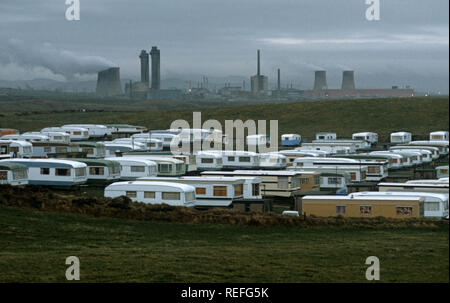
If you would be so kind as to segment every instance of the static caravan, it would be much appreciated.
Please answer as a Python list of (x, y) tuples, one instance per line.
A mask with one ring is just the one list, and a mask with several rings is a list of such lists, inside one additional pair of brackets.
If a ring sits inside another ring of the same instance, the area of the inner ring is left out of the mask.
[[(328, 144), (330, 146), (348, 147), (352, 150), (368, 149), (372, 146), (371, 145), (368, 141), (362, 140), (339, 139), (338, 139), (334, 139), (336, 140), (313, 140), (311, 144), (319, 144), (319, 146)], [(307, 146), (309, 145), (304, 145)]]
[(87, 164), (87, 179), (88, 183), (108, 183), (120, 180), (120, 174), (121, 170), (120, 163), (115, 161), (95, 159), (75, 158), (70, 160), (79, 162)]
[(76, 144), (79, 146), (79, 151), (83, 153), (86, 153), (86, 157), (89, 158), (104, 158), (106, 155), (106, 149), (105, 144), (104, 144), (100, 142), (80, 142)]
[(89, 133), (88, 129), (84, 128), (72, 127), (47, 127), (49, 128), (45, 128), (40, 131), (41, 133), (50, 132), (64, 132), (70, 135), (71, 142), (72, 141), (79, 141), (88, 140), (89, 138)]
[[(59, 143), (70, 143), (70, 135), (64, 132), (43, 132), (45, 133), (37, 132), (27, 132), (22, 135), (34, 135), (47, 136), (48, 139), (46, 140), (38, 140), (41, 141), (45, 141)], [(34, 142), (36, 142), (36, 140), (31, 140)]]
[[(400, 169), (408, 166), (405, 162), (406, 158), (402, 155), (387, 151), (373, 151), (375, 152), (370, 152), (369, 155), (372, 155), (381, 157), (385, 157), (390, 159), (389, 163), (390, 163), (389, 169)], [(413, 164), (409, 162), (409, 167)]]
[(57, 159), (11, 159), (7, 162), (25, 165), (28, 167), (28, 180), (29, 184), (34, 185), (63, 186), (71, 186), (86, 183), (87, 179), (87, 165), (80, 162)]
[(368, 174), (371, 177), (379, 177), (384, 178), (388, 176), (388, 170), (391, 166), (392, 159), (390, 157), (382, 155), (371, 155), (364, 153), (360, 153), (358, 154), (354, 154), (339, 156), (342, 158), (352, 159), (358, 161), (363, 165), (367, 165), (369, 170)]
[(412, 139), (412, 134), (409, 132), (395, 132), (390, 134), (390, 142), (394, 144), (400, 144), (409, 143)]
[(340, 165), (336, 166), (321, 166), (305, 167), (301, 167), (292, 166), (287, 169), (290, 171), (309, 171), (323, 173), (335, 173), (339, 174), (344, 173), (348, 173), (350, 176), (350, 182), (354, 183), (358, 183), (366, 181), (366, 177), (368, 172), (368, 167), (364, 165), (363, 166), (345, 165)]
[(422, 157), (422, 153), (416, 151), (402, 150), (396, 150), (391, 152), (398, 154), (399, 154), (403, 156), (407, 159), (407, 163), (411, 162), (410, 163), (414, 166), (415, 165), (419, 165), (423, 163)]
[(163, 142), (163, 147), (165, 148), (169, 148), (172, 146), (178, 146), (180, 142), (180, 138), (179, 135), (174, 134), (170, 133), (161, 133), (151, 132), (150, 134), (150, 138), (159, 140)]
[(362, 196), (366, 197), (373, 196), (396, 197), (394, 196), (411, 197), (424, 197), (424, 217), (439, 218), (444, 218), (448, 216), (448, 210), (449, 198), (448, 194), (441, 194), (421, 192), (357, 192), (352, 194), (355, 196)]
[(304, 150), (306, 151), (299, 150), (295, 149), (297, 150), (284, 150), (276, 152), (277, 153), (282, 155), (286, 157), (286, 159), (287, 167), (292, 166), (292, 164), (295, 160), (296, 159), (300, 157), (325, 157), (330, 154), (329, 153), (324, 151), (320, 151)]
[(33, 146), (30, 142), (17, 140), (6, 140), (0, 139), (0, 144), (4, 143), (5, 144), (9, 142), (9, 148), (11, 156), (11, 157), (16, 158), (31, 158), (33, 153)]
[(284, 155), (276, 153), (260, 153), (259, 156), (260, 165), (258, 166), (262, 169), (285, 169), (287, 166), (287, 159)]
[(254, 169), (258, 168), (260, 163), (259, 158), (259, 154), (253, 152), (245, 151), (231, 151), (227, 150), (223, 151), (219, 150), (208, 150), (207, 153), (214, 153), (218, 154), (222, 156), (222, 162), (223, 164), (222, 168), (226, 170), (235, 169)]
[(105, 138), (109, 136), (111, 136), (112, 132), (111, 129), (107, 128), (108, 127), (104, 125), (84, 124), (70, 124), (68, 125), (64, 125), (61, 127), (66, 128), (70, 128), (74, 127), (79, 128), (84, 128), (88, 130), (90, 139), (91, 138)]
[(431, 132), (429, 137), (430, 141), (435, 141), (433, 140), (440, 141), (449, 141), (449, 132), (447, 131), (437, 131), (435, 132)]
[(449, 165), (444, 165), (446, 166), (439, 166), (434, 169), (436, 169), (436, 173), (438, 179), (439, 178), (449, 177)]
[(267, 135), (258, 134), (256, 135), (250, 135), (246, 137), (246, 144), (250, 146), (261, 146), (266, 147), (270, 146), (270, 137)]
[(236, 170), (234, 171), (219, 171), (203, 172), (202, 175), (209, 176), (209, 175), (230, 176), (238, 177), (247, 176), (257, 177), (262, 179), (261, 190), (263, 196), (274, 197), (291, 198), (312, 191), (320, 191), (320, 173), (316, 172), (300, 171), (275, 171), (261, 170), (257, 171), (245, 170)]
[(440, 178), (438, 179), (434, 179), (410, 180), (405, 183), (412, 184), (448, 184), (449, 182), (448, 178)]
[(106, 124), (108, 125), (104, 125), (108, 128), (109, 133), (110, 132), (113, 139), (120, 138), (126, 138), (130, 137), (135, 134), (139, 134), (147, 131), (146, 127), (123, 124)]
[(206, 151), (199, 151), (196, 156), (197, 170), (201, 171), (212, 170), (218, 170), (222, 169), (223, 165), (222, 160), (222, 155), (217, 153), (210, 153)]
[(448, 155), (449, 151), (449, 141), (438, 141), (434, 140), (436, 141), (413, 141), (409, 142), (409, 146), (410, 145), (418, 146), (416, 145), (423, 146), (430, 146), (439, 148), (439, 151), (440, 155)]
[(136, 137), (132, 137), (130, 138), (119, 138), (112, 141), (114, 143), (121, 143), (134, 146), (138, 146), (141, 150), (150, 151), (162, 151), (163, 149), (163, 145), (162, 141), (155, 139)]
[(334, 195), (322, 196), (306, 196), (302, 198), (301, 207), (301, 211), (309, 215), (313, 215), (321, 217), (331, 217), (338, 216), (351, 217), (368, 218), (381, 216), (391, 218), (416, 218), (424, 216), (424, 198), (419, 197), (399, 196), (392, 197), (378, 196), (356, 196), (352, 194), (345, 196)]
[[(244, 176), (232, 177), (232, 175), (227, 173), (233, 173), (231, 172), (226, 172), (223, 174), (227, 176), (227, 177), (238, 178), (244, 180), (244, 189), (243, 198), (249, 200), (261, 200), (262, 198), (261, 187), (262, 179), (259, 177), (248, 176)], [(201, 173), (202, 177), (209, 178), (219, 177), (220, 175), (213, 174), (209, 176), (205, 174)], [(220, 173), (222, 172), (217, 172)]]
[(446, 183), (408, 183), (385, 183), (383, 182), (378, 184), (379, 191), (399, 192), (405, 192), (403, 191), (412, 192), (410, 191), (417, 192), (421, 192), (438, 193), (449, 194), (449, 186), (448, 182)]
[(140, 202), (152, 204), (166, 204), (174, 206), (182, 206), (191, 207), (195, 206), (196, 201), (195, 196), (195, 189), (193, 186), (168, 182), (132, 181), (130, 182), (116, 182), (106, 187), (104, 195), (105, 197), (114, 198), (122, 196), (125, 196), (136, 202)]
[(373, 132), (359, 132), (361, 133), (356, 133), (352, 134), (352, 139), (355, 140), (360, 140), (369, 142), (371, 144), (376, 144), (378, 141), (378, 134)]
[(144, 159), (123, 157), (109, 157), (104, 160), (114, 161), (120, 163), (120, 179), (125, 180), (135, 180), (141, 177), (153, 177), (157, 175), (157, 165), (155, 162)]
[(337, 139), (337, 135), (336, 133), (326, 132), (320, 132), (315, 134), (317, 135), (315, 136), (316, 140), (335, 140)]
[(77, 157), (84, 157), (84, 154), (79, 151), (79, 146), (74, 143), (64, 143), (42, 142), (34, 142), (33, 145), (33, 151), (32, 158), (48, 158), (55, 157), (59, 158), (65, 156), (63, 157), (67, 157), (70, 155), (77, 155)]
[(0, 137), (7, 135), (11, 135), (20, 134), (19, 130), (14, 129), (0, 128)]
[(282, 134), (281, 139), (281, 145), (284, 146), (299, 146), (301, 143), (301, 135), (299, 134)]
[(176, 159), (169, 157), (144, 154), (140, 155), (135, 154), (131, 155), (127, 155), (128, 158), (143, 159), (151, 161), (157, 163), (157, 175), (161, 177), (172, 177), (181, 176), (186, 174), (186, 167), (185, 163), (181, 160)]
[(416, 150), (427, 150), (431, 152), (432, 154), (432, 159), (438, 159), (440, 155), (439, 148), (435, 147), (427, 146), (405, 145), (399, 145), (395, 146), (391, 146), (389, 150), (394, 152), (397, 150), (409, 150), (407, 149)]
[(420, 154), (420, 157), (421, 163), (429, 163), (433, 161), (433, 154), (432, 152), (428, 150), (422, 149), (416, 148), (418, 149), (412, 149), (408, 148), (406, 149), (393, 149), (394, 152), (399, 152), (403, 151), (410, 152), (415, 152)]
[(46, 135), (39, 133), (30, 134), (28, 133), (23, 133), (25, 134), (6, 135), (0, 138), (2, 140), (17, 140), (31, 142), (47, 142), (49, 141), (49, 137)]
[(140, 178), (139, 181), (155, 181), (168, 182), (182, 184), (186, 184), (195, 187), (196, 198), (195, 207), (213, 207), (217, 206), (226, 207), (231, 205), (233, 201), (244, 198), (244, 180), (239, 178), (214, 176), (207, 177), (203, 176), (186, 176), (184, 177), (164, 177)]
[(105, 157), (114, 157), (118, 155), (118, 154), (122, 154), (134, 151), (136, 147), (137, 148), (140, 148), (140, 146), (127, 144), (123, 143), (119, 143), (103, 142), (105, 146)]
[(28, 184), (28, 167), (24, 165), (16, 163), (8, 162), (4, 161), (0, 161), (0, 185), (8, 184), (13, 186), (18, 185), (24, 185)]
[(369, 181), (378, 181), (388, 176), (388, 161), (382, 161), (380, 162), (376, 161), (372, 161), (364, 159), (358, 159), (336, 158), (322, 158), (306, 157), (296, 159), (292, 167), (297, 168), (323, 168), (321, 167), (329, 168), (333, 168), (341, 166), (353, 166), (357, 168), (363, 167), (363, 166), (367, 167), (367, 171), (365, 179)]
[(320, 189), (325, 191), (329, 191), (331, 190), (336, 191), (336, 194), (347, 194), (348, 190), (347, 186), (350, 182), (350, 174), (347, 172), (336, 173), (326, 172), (321, 172), (320, 177)]
[(346, 154), (355, 153), (356, 151), (356, 146), (353, 144), (348, 144), (338, 143), (334, 144), (330, 141), (326, 142), (322, 142), (316, 141), (312, 143), (303, 143), (300, 149), (298, 150), (303, 151), (321, 151), (325, 152), (329, 154)]

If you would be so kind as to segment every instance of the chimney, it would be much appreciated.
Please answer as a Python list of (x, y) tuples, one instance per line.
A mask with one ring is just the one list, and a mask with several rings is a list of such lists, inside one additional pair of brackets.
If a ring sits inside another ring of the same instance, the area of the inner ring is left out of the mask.
[(257, 75), (260, 76), (260, 51), (258, 48), (257, 53)]
[(120, 78), (120, 67), (114, 67), (99, 72), (98, 77), (96, 91), (97, 95), (105, 97), (110, 96), (116, 96), (122, 94), (122, 86)]
[(315, 71), (315, 75), (314, 90), (318, 90), (327, 89), (326, 75), (326, 71)]
[(343, 71), (342, 86), (341, 88), (344, 90), (345, 89), (349, 90), (351, 89), (355, 89), (354, 75), (354, 71)]
[(279, 92), (281, 89), (281, 84), (280, 73), (280, 69), (278, 69), (278, 77), (277, 88)]
[(149, 54), (144, 50), (142, 50), (139, 57), (140, 58), (141, 70), (141, 81), (143, 84), (144, 82), (147, 88), (149, 85)]
[(154, 90), (159, 90), (160, 88), (161, 81), (160, 76), (160, 50), (155, 46), (153, 46), (150, 52), (152, 63), (152, 75), (151, 88)]

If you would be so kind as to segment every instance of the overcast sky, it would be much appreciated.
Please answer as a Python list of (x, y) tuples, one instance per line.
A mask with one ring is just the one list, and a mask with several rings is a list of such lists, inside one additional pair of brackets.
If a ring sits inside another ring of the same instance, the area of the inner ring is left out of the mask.
[(364, 88), (397, 85), (409, 85), (418, 90), (433, 90), (448, 93), (449, 69), (449, 0), (381, 0), (380, 21), (367, 21), (365, 17), (366, 3), (362, 0), (81, 0), (81, 20), (70, 22), (65, 19), (65, 0), (0, 0), (0, 79), (7, 80), (40, 78), (65, 79), (94, 79), (96, 70), (112, 65), (120, 65), (122, 78), (139, 79), (139, 51), (155, 45), (161, 49), (161, 78), (180, 78), (198, 80), (201, 74), (211, 77), (239, 76), (248, 77), (256, 73), (256, 49), (261, 49), (262, 71), (273, 84), (276, 80), (276, 68), (281, 69), (283, 87), (291, 82), (295, 87), (309, 88), (313, 85), (314, 70), (321, 69), (327, 70), (329, 88), (340, 87), (342, 70), (355, 70), (356, 87)]

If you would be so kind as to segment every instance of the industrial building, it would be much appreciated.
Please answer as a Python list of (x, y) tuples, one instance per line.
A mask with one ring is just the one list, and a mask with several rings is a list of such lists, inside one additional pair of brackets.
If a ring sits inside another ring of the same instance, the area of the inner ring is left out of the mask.
[(266, 95), (268, 92), (268, 77), (263, 75), (261, 75), (260, 64), (260, 50), (257, 50), (257, 74), (251, 77), (251, 91), (253, 95)]
[(99, 72), (97, 82), (96, 93), (98, 96), (105, 97), (117, 96), (122, 95), (122, 87), (120, 77), (120, 67), (114, 67)]

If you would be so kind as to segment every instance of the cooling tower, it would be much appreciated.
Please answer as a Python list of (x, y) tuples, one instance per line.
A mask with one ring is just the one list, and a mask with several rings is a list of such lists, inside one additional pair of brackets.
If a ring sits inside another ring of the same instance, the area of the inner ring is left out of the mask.
[(142, 50), (139, 57), (140, 58), (141, 70), (141, 82), (145, 84), (148, 88), (149, 84), (149, 54), (144, 50)]
[(326, 75), (326, 71), (315, 71), (315, 75), (314, 90), (320, 90), (325, 89), (327, 88)]
[(151, 88), (154, 90), (159, 90), (160, 88), (160, 50), (155, 46), (153, 46), (150, 52), (152, 64), (152, 75)]
[(341, 88), (344, 89), (355, 89), (354, 75), (354, 71), (343, 71), (342, 86)]
[(120, 78), (120, 67), (113, 67), (115, 68), (110, 68), (99, 72), (98, 75), (97, 86), (96, 91), (97, 95), (105, 97), (110, 96), (116, 96), (122, 94), (122, 88)]

